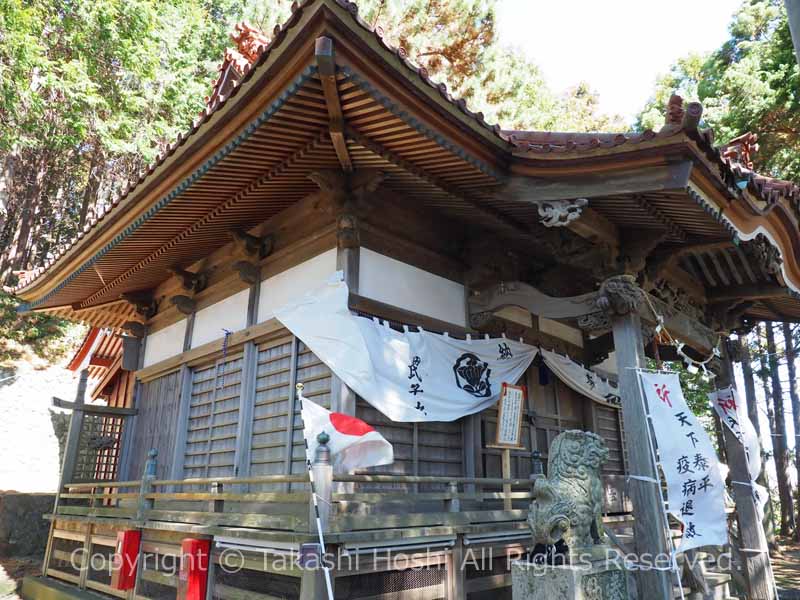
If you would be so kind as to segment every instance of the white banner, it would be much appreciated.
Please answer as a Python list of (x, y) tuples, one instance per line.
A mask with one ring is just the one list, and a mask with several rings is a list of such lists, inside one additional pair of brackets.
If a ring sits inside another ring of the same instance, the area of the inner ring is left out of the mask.
[(583, 395), (597, 402), (620, 405), (619, 389), (607, 380), (592, 371), (585, 368), (568, 357), (542, 349), (542, 356), (548, 368), (569, 387)]
[(537, 348), (509, 339), (503, 338), (462, 340), (428, 332), (399, 332), (375, 320), (352, 315), (347, 307), (348, 289), (345, 283), (338, 281), (326, 284), (319, 289), (275, 311), (276, 318), (307, 345), (334, 373), (361, 397), (391, 419), (398, 422), (451, 421), (482, 410), (497, 403), (504, 382), (515, 384), (537, 355)]
[(684, 524), (683, 536), (677, 549), (681, 552), (706, 545), (722, 545), (728, 543), (728, 534), (724, 500), (725, 486), (720, 473), (720, 464), (706, 431), (689, 408), (683, 395), (678, 375), (674, 373), (639, 372), (657, 442), (659, 460), (667, 482), (669, 511)]
[[(768, 499), (768, 492), (765, 487), (755, 483), (761, 472), (762, 465), (761, 456), (761, 448), (755, 428), (746, 412), (746, 408), (740, 400), (736, 388), (731, 386), (708, 394), (711, 403), (720, 419), (730, 430), (740, 443), (744, 445), (747, 457), (749, 477), (753, 495), (762, 518), (764, 507)], [(749, 482), (738, 482), (733, 485), (735, 493), (740, 491), (737, 487)]]

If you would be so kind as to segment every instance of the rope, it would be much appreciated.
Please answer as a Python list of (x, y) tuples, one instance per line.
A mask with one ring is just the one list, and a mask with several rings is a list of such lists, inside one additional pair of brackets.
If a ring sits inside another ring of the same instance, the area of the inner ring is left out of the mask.
[[(305, 447), (307, 467), (315, 516), (320, 549), (320, 556), (326, 584), (328, 600), (334, 600), (331, 576), (330, 571), (325, 560), (326, 551), (322, 525), (319, 513), (318, 495), (315, 490), (315, 483), (313, 474), (312, 459), (309, 452), (308, 440), (306, 434), (305, 422), (303, 420), (303, 434)], [(297, 383), (296, 387), (298, 400), (300, 403), (302, 421), (303, 404), (304, 398), (302, 394), (303, 387), (303, 383)]]

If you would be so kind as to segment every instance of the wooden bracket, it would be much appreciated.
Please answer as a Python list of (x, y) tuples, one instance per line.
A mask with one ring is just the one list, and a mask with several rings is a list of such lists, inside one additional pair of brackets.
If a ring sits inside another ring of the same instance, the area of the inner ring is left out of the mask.
[(129, 332), (130, 336), (141, 339), (145, 336), (145, 327), (143, 323), (136, 321), (127, 321), (122, 325), (122, 329)]
[(385, 178), (385, 173), (377, 169), (365, 169), (350, 173), (334, 169), (323, 169), (309, 174), (308, 178), (312, 180), (329, 199), (328, 203), (323, 205), (325, 209), (336, 215), (343, 213), (363, 212), (370, 206), (368, 195), (376, 191)]
[(669, 234), (665, 231), (635, 230), (624, 230), (621, 236), (621, 240), (619, 258), (620, 265), (624, 272), (633, 274), (637, 274), (645, 269), (647, 259), (656, 247), (666, 239)]
[(176, 307), (178, 311), (185, 315), (189, 315), (195, 312), (197, 304), (194, 299), (184, 295), (177, 295), (170, 298), (171, 303)]
[(252, 285), (258, 282), (261, 275), (261, 271), (258, 265), (247, 261), (238, 261), (232, 265), (233, 269), (237, 271), (240, 279), (244, 282)]
[(137, 313), (145, 319), (151, 319), (156, 313), (158, 308), (158, 304), (153, 295), (152, 291), (131, 292), (121, 294), (121, 298), (134, 306)]
[(331, 140), (343, 171), (350, 173), (353, 169), (352, 161), (350, 157), (344, 132), (344, 117), (341, 105), (336, 78), (336, 69), (334, 48), (332, 39), (328, 37), (318, 37), (315, 43), (315, 56), (329, 117), (329, 128)]
[(242, 229), (233, 229), (230, 234), (235, 243), (247, 256), (260, 259), (264, 258), (270, 254), (274, 247), (274, 236), (268, 235), (260, 237), (249, 234)]
[(184, 290), (189, 291), (193, 293), (197, 293), (205, 289), (208, 283), (208, 273), (205, 271), (195, 273), (178, 267), (173, 267), (168, 269), (168, 271), (179, 277)]

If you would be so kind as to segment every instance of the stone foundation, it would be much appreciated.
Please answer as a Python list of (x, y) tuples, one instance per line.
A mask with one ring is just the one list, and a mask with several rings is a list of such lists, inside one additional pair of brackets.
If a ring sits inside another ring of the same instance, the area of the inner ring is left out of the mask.
[(9, 557), (36, 556), (43, 555), (49, 531), (50, 522), (43, 519), (43, 514), (52, 512), (55, 496), (51, 494), (29, 494), (13, 492), (0, 492), (0, 557)]

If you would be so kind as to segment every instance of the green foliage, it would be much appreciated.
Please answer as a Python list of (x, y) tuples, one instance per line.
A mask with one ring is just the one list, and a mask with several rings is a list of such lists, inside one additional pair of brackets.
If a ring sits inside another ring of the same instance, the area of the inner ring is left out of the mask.
[(19, 302), (11, 296), (0, 292), (0, 363), (22, 357), (28, 348), (37, 356), (51, 361), (62, 358), (71, 347), (75, 337), (82, 335), (86, 329), (71, 324), (61, 319), (55, 318), (45, 313), (34, 313), (19, 315), (16, 311)]
[(783, 0), (745, 0), (730, 25), (730, 38), (717, 50), (706, 56), (691, 55), (676, 62), (670, 71), (658, 80), (654, 95), (642, 111), (638, 121), (639, 127), (658, 129), (663, 123), (663, 112), (670, 94), (676, 91), (689, 100), (698, 100), (704, 104), (704, 122), (714, 130), (718, 141), (723, 142), (751, 130), (759, 135), (760, 150), (754, 157), (755, 169), (765, 174), (790, 179), (800, 179), (800, 69), (796, 63)]

